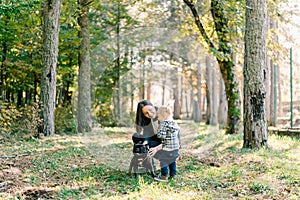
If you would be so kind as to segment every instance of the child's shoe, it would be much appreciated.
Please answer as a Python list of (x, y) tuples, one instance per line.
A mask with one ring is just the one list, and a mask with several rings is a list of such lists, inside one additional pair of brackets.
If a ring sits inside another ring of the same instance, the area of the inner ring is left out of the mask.
[(160, 182), (164, 182), (168, 181), (168, 177), (167, 176), (163, 176), (161, 175), (156, 177), (153, 179)]

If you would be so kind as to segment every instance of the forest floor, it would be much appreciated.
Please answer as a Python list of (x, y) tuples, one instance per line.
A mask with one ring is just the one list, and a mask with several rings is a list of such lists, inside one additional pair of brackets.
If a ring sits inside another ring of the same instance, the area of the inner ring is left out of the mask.
[(182, 120), (178, 122), (181, 127), (181, 134), (182, 146), (178, 162), (178, 176), (174, 179), (161, 183), (154, 181), (149, 174), (142, 173), (136, 178), (128, 173), (129, 165), (132, 156), (132, 148), (131, 135), (135, 131), (131, 128), (94, 128), (92, 132), (83, 135), (69, 136), (55, 136), (39, 139), (34, 139), (25, 142), (1, 143), (0, 166), (0, 199), (141, 199), (145, 200), (168, 199), (300, 199), (300, 143), (299, 139), (269, 135), (269, 149), (251, 150), (242, 148), (243, 134), (233, 135), (225, 135), (223, 130), (213, 127)]

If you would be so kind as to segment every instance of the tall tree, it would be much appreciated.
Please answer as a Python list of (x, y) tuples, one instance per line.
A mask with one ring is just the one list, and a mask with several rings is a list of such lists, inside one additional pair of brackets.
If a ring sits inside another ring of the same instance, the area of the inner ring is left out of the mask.
[(54, 117), (55, 108), (56, 88), (56, 72), (58, 52), (59, 23), (60, 14), (61, 6), (61, 0), (44, 0), (42, 5), (43, 7), (43, 46), (42, 63), (41, 86), (41, 105), (42, 109), (43, 129), (44, 136), (48, 136), (54, 134), (55, 130)]
[(228, 109), (227, 122), (226, 133), (229, 134), (237, 133), (239, 129), (240, 121), (241, 106), (238, 80), (235, 68), (235, 65), (231, 57), (232, 53), (232, 45), (230, 42), (230, 32), (228, 16), (226, 14), (225, 5), (226, 1), (215, 0), (211, 0), (210, 10), (213, 18), (214, 28), (216, 32), (217, 36), (217, 46), (209, 36), (202, 23), (199, 15), (194, 3), (190, 0), (183, 0), (190, 9), (192, 13), (195, 20), (195, 23), (201, 34), (205, 42), (209, 49), (215, 56), (218, 62), (222, 76), (224, 81), (226, 94), (228, 103)]
[(197, 65), (195, 71), (196, 75), (195, 88), (196, 92), (195, 97), (196, 101), (195, 108), (194, 113), (195, 111), (194, 117), (194, 121), (197, 122), (201, 122), (202, 118), (202, 87), (201, 85), (202, 79), (201, 75), (202, 76), (200, 63), (197, 63)]
[(211, 61), (209, 56), (206, 56), (205, 62), (206, 64), (206, 72), (205, 76), (206, 88), (206, 108), (206, 124), (210, 124), (211, 120), (212, 110), (212, 103), (213, 99), (212, 94), (212, 72)]
[[(178, 71), (178, 67), (174, 65), (173, 66), (171, 70), (172, 75), (171, 79), (172, 89), (174, 103), (173, 114), (173, 118), (176, 119), (180, 119), (180, 111), (179, 94), (179, 84)], [(172, 64), (172, 60), (174, 55), (171, 52), (170, 59), (170, 64)]]
[(218, 123), (220, 128), (224, 128), (226, 126), (227, 112), (228, 114), (227, 110), (228, 108), (226, 99), (225, 88), (223, 79), (219, 79), (219, 99), (218, 116)]
[(244, 69), (243, 73), (244, 77), (244, 142), (243, 147), (248, 148), (256, 148), (267, 147), (267, 128), (265, 108), (265, 98), (266, 94), (265, 89), (266, 73), (265, 69), (266, 65), (266, 29), (267, 25), (266, 4), (266, 0), (246, 0), (246, 20), (245, 43), (245, 54)]
[(201, 93), (201, 68), (199, 63), (197, 63), (195, 67), (191, 67), (190, 82), (191, 88), (192, 86), (191, 93), (191, 97), (190, 95), (191, 103), (192, 117), (193, 121), (197, 123), (201, 122), (202, 118)]
[(89, 132), (91, 129), (91, 106), (90, 77), (90, 43), (89, 20), (89, 16), (88, 18), (89, 10), (89, 4), (93, 1), (89, 0), (78, 0), (78, 4), (80, 5), (80, 13), (78, 19), (78, 21), (80, 28), (78, 35), (81, 41), (80, 42), (78, 58), (79, 65), (78, 86), (78, 132), (82, 133), (83, 132)]
[(211, 88), (212, 94), (211, 96), (213, 96), (211, 103), (212, 104), (211, 108), (212, 110), (211, 112), (210, 125), (218, 125), (218, 120), (219, 116), (218, 115), (218, 111), (220, 100), (219, 93), (217, 92), (218, 84), (217, 78), (218, 74), (217, 72), (218, 72), (216, 64), (216, 62), (213, 62), (212, 67), (211, 80), (212, 84)]
[[(277, 52), (272, 50), (273, 56), (269, 60), (270, 78), (270, 85), (269, 90), (270, 90), (269, 94), (270, 103), (266, 105), (270, 105), (269, 109), (270, 111), (269, 122), (270, 120), (270, 126), (276, 126), (277, 124), (277, 90), (277, 83), (278, 66), (278, 62), (275, 61), (278, 57)], [(269, 28), (271, 33), (270, 36), (270, 40), (275, 43), (278, 43), (278, 37), (277, 33), (278, 29), (278, 22), (275, 17), (270, 17), (270, 22)], [(276, 7), (274, 11), (277, 11)]]
[(115, 89), (114, 91), (116, 91), (116, 100), (115, 104), (116, 110), (116, 115), (117, 125), (119, 125), (119, 126), (123, 124), (123, 120), (122, 103), (122, 86), (121, 73), (122, 73), (120, 57), (120, 45), (121, 47), (120, 40), (120, 21), (121, 15), (120, 6), (120, 0), (118, 0), (117, 5), (117, 13), (116, 32), (116, 42), (117, 50), (116, 48), (117, 53), (116, 64), (116, 69), (117, 77)]

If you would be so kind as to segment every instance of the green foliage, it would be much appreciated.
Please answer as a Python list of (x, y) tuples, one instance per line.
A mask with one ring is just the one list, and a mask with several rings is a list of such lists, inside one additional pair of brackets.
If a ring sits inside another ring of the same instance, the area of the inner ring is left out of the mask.
[(17, 118), (20, 114), (15, 106), (5, 102), (1, 101), (0, 104), (0, 132), (2, 137), (4, 137), (1, 139), (6, 139), (10, 134), (12, 125)]
[(72, 106), (70, 105), (60, 105), (56, 108), (55, 113), (55, 129), (56, 133), (62, 135), (66, 134), (69, 135), (76, 134), (77, 132), (77, 128), (74, 114), (73, 113)]
[[(40, 5), (40, 1), (30, 0), (25, 2), (12, 0), (2, 1), (0, 8), (0, 31), (1, 45), (0, 60), (4, 62), (1, 63), (1, 80), (4, 87), (1, 88), (3, 92), (7, 94), (6, 99), (11, 102), (17, 100), (16, 95), (26, 91), (28, 99), (26, 99), (26, 103), (31, 103), (35, 97), (36, 89), (39, 78), (41, 58), (41, 31), (40, 27), (41, 23), (39, 15), (41, 7)], [(25, 100), (23, 99), (18, 99), (18, 105), (25, 105)]]
[(109, 104), (107, 103), (105, 103), (98, 106), (99, 109), (96, 110), (96, 116), (99, 121), (99, 123), (105, 126), (111, 127), (116, 126), (116, 121), (114, 119), (112, 112), (112, 110)]
[(40, 137), (38, 130), (38, 128), (42, 122), (39, 116), (38, 104), (28, 105), (24, 107), (18, 108), (13, 104), (5, 102), (0, 102), (0, 107), (1, 111), (0, 116), (0, 135), (3, 140), (11, 141), (20, 140), (27, 140), (31, 138), (35, 138)]
[(135, 113), (136, 115), (135, 111), (131, 111), (133, 112), (126, 113), (124, 114), (123, 112), (123, 119), (124, 117), (123, 122), (124, 124), (123, 125), (127, 126), (125, 127), (130, 127), (134, 124), (135, 120)]
[[(91, 77), (93, 88), (92, 92), (94, 97), (93, 101), (93, 105), (95, 109), (95, 115), (101, 124), (107, 126), (115, 126), (117, 123), (115, 118), (116, 118), (114, 111), (114, 102), (119, 81), (130, 69), (128, 58), (130, 48), (136, 45), (134, 37), (129, 40), (127, 36), (131, 30), (134, 30), (139, 23), (129, 15), (127, 8), (128, 5), (126, 1), (114, 1), (94, 1), (93, 8), (90, 13), (91, 35), (91, 66), (92, 68)], [(124, 92), (121, 98), (125, 96)], [(122, 79), (122, 84), (125, 85)]]
[[(100, 123), (105, 126), (115, 126), (116, 122), (113, 115), (113, 111), (112, 109), (111, 102), (115, 93), (116, 86), (119, 80), (119, 78), (129, 71), (127, 58), (121, 58), (120, 66), (119, 70), (116, 61), (111, 65), (106, 68), (99, 79), (99, 81), (96, 88), (95, 94), (97, 98), (96, 98), (94, 103), (99, 109), (96, 110), (96, 115), (99, 120)], [(119, 73), (116, 72), (120, 70)]]
[(64, 104), (69, 103), (72, 96), (72, 91), (74, 91), (74, 85), (76, 81), (76, 78), (78, 70), (78, 48), (80, 42), (78, 36), (79, 25), (77, 23), (77, 17), (78, 13), (77, 1), (63, 1), (62, 9), (60, 19), (59, 47), (58, 63), (57, 68), (57, 88), (61, 88), (56, 90), (59, 92), (62, 91), (70, 92), (69, 93), (70, 98), (62, 95), (62, 99), (57, 102)]
[(233, 116), (238, 117), (239, 119), (240, 115), (240, 111), (241, 112), (239, 108), (233, 108), (229, 110), (230, 115)]
[(255, 193), (262, 193), (266, 192), (270, 190), (270, 187), (267, 185), (265, 185), (261, 183), (256, 182), (252, 182), (250, 185), (250, 190), (254, 192)]

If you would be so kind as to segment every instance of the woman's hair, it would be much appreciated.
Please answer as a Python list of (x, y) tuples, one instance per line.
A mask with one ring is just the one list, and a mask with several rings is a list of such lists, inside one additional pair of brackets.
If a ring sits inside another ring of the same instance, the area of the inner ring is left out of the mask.
[(143, 127), (151, 123), (151, 119), (146, 117), (143, 113), (142, 110), (143, 107), (147, 105), (153, 106), (154, 105), (150, 102), (146, 100), (143, 100), (139, 102), (137, 106), (136, 117), (135, 124), (138, 126)]

